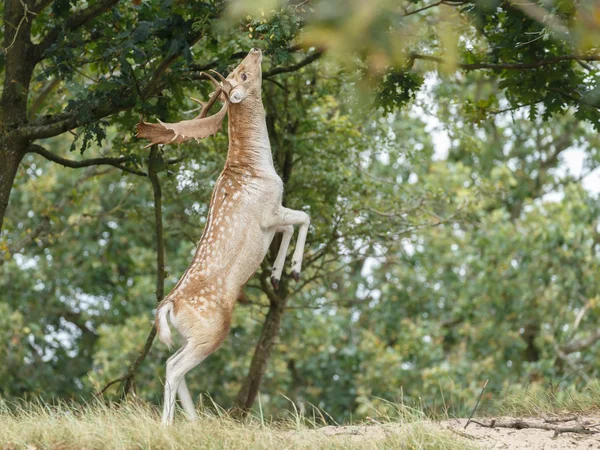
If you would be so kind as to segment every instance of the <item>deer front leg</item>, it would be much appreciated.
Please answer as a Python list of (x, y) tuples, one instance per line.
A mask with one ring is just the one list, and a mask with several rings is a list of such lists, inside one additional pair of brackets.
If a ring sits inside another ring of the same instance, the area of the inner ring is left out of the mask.
[(272, 269), (271, 280), (273, 287), (276, 291), (279, 290), (279, 285), (287, 252), (294, 230), (292, 225), (287, 225), (276, 229), (276, 232), (282, 232), (283, 234), (279, 250), (274, 264)]
[(292, 278), (297, 281), (299, 281), (299, 275), (301, 270), (303, 257), (304, 248), (306, 237), (310, 223), (310, 218), (305, 212), (294, 210), (281, 206), (275, 213), (266, 218), (267, 228), (272, 229), (276, 229), (292, 225), (299, 225), (299, 232), (295, 250), (293, 255), (292, 264)]

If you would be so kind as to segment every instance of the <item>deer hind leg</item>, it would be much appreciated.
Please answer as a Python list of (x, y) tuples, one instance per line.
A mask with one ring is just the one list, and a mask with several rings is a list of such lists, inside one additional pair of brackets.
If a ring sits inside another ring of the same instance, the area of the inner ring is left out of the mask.
[(167, 361), (164, 400), (162, 421), (164, 425), (172, 425), (175, 405), (175, 395), (178, 391), (183, 406), (187, 413), (192, 419), (197, 417), (192, 399), (184, 379), (185, 374), (198, 365), (210, 352), (204, 352), (197, 347), (187, 343)]
[(280, 207), (278, 211), (266, 220), (269, 228), (280, 228), (292, 225), (299, 225), (299, 231), (295, 249), (292, 261), (292, 276), (297, 282), (299, 279), (299, 275), (301, 270), (304, 250), (305, 241), (310, 223), (310, 219), (308, 215), (302, 211), (298, 211), (283, 207)]
[(294, 230), (292, 225), (286, 225), (278, 228), (274, 231), (283, 233), (281, 242), (279, 250), (275, 261), (272, 269), (271, 278), (271, 282), (273, 287), (276, 291), (278, 290), (287, 253), (287, 252)]
[[(194, 401), (193, 401), (185, 380), (185, 375), (181, 380), (177, 389), (177, 394), (182, 405), (187, 415), (189, 420), (196, 421), (198, 417), (195, 407)], [(187, 340), (182, 347), (167, 360), (167, 366), (173, 358), (180, 354), (187, 344)]]
[(195, 407), (195, 404), (192, 398), (185, 380), (185, 375), (181, 380), (179, 385), (177, 391), (178, 396), (184, 410), (190, 421), (197, 421), (198, 417)]

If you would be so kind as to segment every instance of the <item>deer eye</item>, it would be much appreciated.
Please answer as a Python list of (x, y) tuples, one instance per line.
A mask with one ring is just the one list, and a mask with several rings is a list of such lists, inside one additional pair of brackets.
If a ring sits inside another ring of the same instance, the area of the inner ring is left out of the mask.
[(241, 76), (242, 81), (246, 81), (248, 77), (247, 76), (245, 73), (242, 73)]

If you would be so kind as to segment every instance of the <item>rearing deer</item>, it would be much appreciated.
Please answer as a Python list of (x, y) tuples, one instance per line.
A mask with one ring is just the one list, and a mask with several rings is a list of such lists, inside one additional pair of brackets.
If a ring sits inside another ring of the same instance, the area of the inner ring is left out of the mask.
[[(159, 305), (156, 314), (156, 324), (160, 340), (169, 346), (173, 345), (168, 320), (183, 337), (184, 345), (167, 361), (163, 416), (163, 424), (171, 424), (173, 420), (176, 391), (187, 415), (192, 421), (197, 418), (195, 407), (184, 378), (186, 373), (196, 366), (219, 347), (229, 332), (233, 309), (244, 285), (259, 267), (267, 252), (275, 233), (283, 233), (282, 241), (272, 271), (271, 282), (278, 289), (287, 251), (293, 232), (293, 225), (299, 225), (299, 233), (292, 263), (292, 277), (298, 280), (301, 269), (304, 245), (310, 222), (307, 213), (282, 207), (283, 182), (274, 169), (261, 94), (262, 74), (261, 70), (262, 52), (253, 48), (236, 69), (225, 79), (215, 72), (222, 80), (221, 84), (207, 74), (217, 88), (197, 118), (173, 124), (150, 124), (142, 121), (138, 126), (138, 137), (147, 138), (154, 144), (180, 143), (193, 138), (200, 139), (216, 133), (220, 127), (225, 114), (229, 113), (229, 148), (225, 166), (214, 187), (205, 228), (192, 263), (174, 288)], [(216, 115), (206, 117), (208, 110), (219, 97), (225, 104)]]

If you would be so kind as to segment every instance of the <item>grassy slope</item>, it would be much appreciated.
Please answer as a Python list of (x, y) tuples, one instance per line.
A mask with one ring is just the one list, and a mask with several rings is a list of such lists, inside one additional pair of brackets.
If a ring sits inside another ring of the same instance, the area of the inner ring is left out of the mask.
[(327, 427), (322, 432), (302, 418), (295, 416), (291, 420), (269, 424), (262, 423), (260, 417), (253, 417), (241, 423), (223, 415), (204, 414), (197, 423), (188, 423), (180, 413), (174, 427), (164, 427), (160, 425), (158, 410), (152, 406), (129, 404), (117, 408), (98, 404), (77, 407), (38, 405), (29, 404), (15, 409), (4, 406), (0, 414), (0, 448), (99, 449), (257, 449), (325, 449), (341, 448), (382, 449), (396, 448), (407, 449), (473, 449), (472, 443), (451, 432), (439, 429), (430, 424), (419, 420), (337, 428)]
[[(322, 427), (326, 420), (321, 416), (321, 422), (292, 413), (287, 420), (268, 422), (258, 415), (252, 416), (242, 422), (232, 419), (223, 411), (202, 413), (198, 423), (188, 423), (179, 410), (174, 427), (160, 426), (159, 410), (153, 405), (131, 403), (109, 406), (101, 402), (80, 406), (34, 404), (8, 405), (0, 402), (0, 449), (26, 448), (69, 449), (196, 449), (313, 449), (346, 448), (377, 449), (471, 449), (476, 447), (473, 441), (435, 425), (434, 420), (446, 419), (455, 411), (463, 411), (467, 403), (474, 403), (475, 399), (459, 401), (460, 407), (444, 404), (444, 412), (429, 411), (426, 415), (422, 410), (403, 405), (386, 404), (384, 408), (375, 410), (370, 424), (339, 427)], [(600, 384), (595, 382), (582, 391), (566, 388), (514, 389), (503, 395), (500, 401), (484, 401), (477, 412), (478, 416), (545, 417), (567, 415), (596, 415), (600, 410)], [(492, 398), (500, 395), (488, 393)]]

